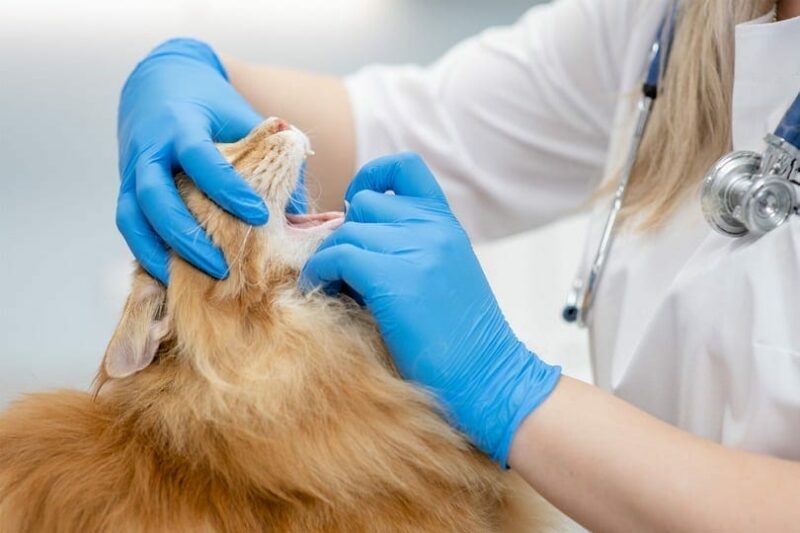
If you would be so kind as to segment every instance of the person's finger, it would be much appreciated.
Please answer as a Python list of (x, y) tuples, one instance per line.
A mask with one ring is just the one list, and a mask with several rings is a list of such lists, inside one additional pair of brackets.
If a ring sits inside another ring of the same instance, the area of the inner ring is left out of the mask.
[(346, 214), (346, 220), (363, 223), (392, 223), (408, 219), (414, 212), (414, 204), (419, 199), (376, 192), (368, 189), (364, 189), (355, 194), (349, 203)]
[(306, 162), (304, 161), (301, 166), (298, 181), (286, 207), (286, 212), (290, 214), (308, 214), (308, 208), (307, 191), (305, 185)]
[(381, 224), (369, 224), (349, 221), (344, 223), (323, 241), (318, 248), (317, 252), (336, 246), (347, 244), (363, 249), (382, 254), (388, 253), (396, 250), (401, 241), (404, 229), (399, 226), (389, 226)]
[(409, 152), (378, 158), (368, 163), (361, 168), (351, 182), (345, 194), (345, 200), (350, 203), (356, 194), (363, 190), (370, 190), (381, 193), (391, 191), (400, 196), (409, 196), (434, 199), (446, 202), (444, 194), (430, 170), (420, 156), (414, 153)]
[(181, 167), (197, 186), (202, 191), (223, 209), (251, 225), (261, 225), (267, 222), (269, 214), (264, 200), (255, 192), (222, 155), (209, 137), (189, 137), (179, 139), (176, 143), (176, 156)]
[(136, 194), (140, 208), (155, 231), (175, 252), (198, 268), (217, 278), (225, 278), (228, 273), (228, 268), (221, 251), (215, 247), (186, 207), (179, 194), (171, 173), (160, 161), (143, 161), (136, 165)]
[(118, 228), (137, 260), (146, 271), (166, 285), (169, 277), (169, 253), (161, 238), (156, 234), (139, 207), (134, 191), (120, 193), (117, 204), (116, 223)]
[(371, 290), (375, 285), (374, 280), (376, 275), (380, 275), (380, 265), (383, 258), (381, 255), (350, 244), (342, 244), (317, 252), (308, 260), (300, 274), (299, 285), (302, 290), (308, 291), (316, 287), (339, 283), (344, 283), (358, 293), (365, 301), (369, 302)]

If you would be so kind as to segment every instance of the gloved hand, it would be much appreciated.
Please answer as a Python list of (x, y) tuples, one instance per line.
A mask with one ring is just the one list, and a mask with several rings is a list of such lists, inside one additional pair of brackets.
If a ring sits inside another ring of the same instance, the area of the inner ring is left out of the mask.
[(221, 252), (214, 246), (189, 212), (179, 196), (173, 180), (173, 172), (182, 168), (200, 189), (225, 210), (251, 224), (265, 224), (269, 214), (264, 202), (235, 171), (214, 146), (213, 141), (232, 142), (245, 136), (262, 119), (231, 86), (221, 63), (211, 48), (197, 40), (175, 39), (161, 44), (136, 66), (122, 90), (118, 118), (119, 163), (122, 178), (117, 209), (117, 225), (135, 256), (149, 273), (166, 283), (168, 278), (168, 246), (199, 268), (218, 278), (227, 276), (227, 265)]
[(504, 318), (475, 255), (467, 235), (451, 211), (443, 193), (425, 163), (413, 153), (377, 159), (359, 170), (345, 194), (349, 205), (345, 223), (324, 242), (303, 268), (300, 281), (303, 288), (344, 283), (359, 295), (374, 316), (402, 375), (435, 391), (452, 421), (486, 452), (505, 467), (513, 435), (525, 417), (549, 395), (560, 377), (560, 368), (545, 364), (519, 341)]

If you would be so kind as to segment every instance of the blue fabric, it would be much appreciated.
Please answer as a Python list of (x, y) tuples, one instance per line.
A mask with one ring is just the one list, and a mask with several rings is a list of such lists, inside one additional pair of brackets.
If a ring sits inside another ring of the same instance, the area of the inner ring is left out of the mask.
[(322, 285), (331, 290), (347, 289), (359, 297), (373, 314), (401, 374), (435, 392), (451, 421), (504, 467), (512, 439), (519, 425), (555, 388), (561, 368), (545, 364), (518, 340), (503, 316), (464, 230), (450, 209), (442, 190), (421, 158), (411, 153), (377, 159), (361, 169), (350, 184), (345, 196), (349, 206), (345, 223), (323, 243), (301, 271), (301, 286), (307, 290)]
[(786, 113), (775, 131), (775, 135), (789, 142), (796, 148), (800, 149), (800, 92)]

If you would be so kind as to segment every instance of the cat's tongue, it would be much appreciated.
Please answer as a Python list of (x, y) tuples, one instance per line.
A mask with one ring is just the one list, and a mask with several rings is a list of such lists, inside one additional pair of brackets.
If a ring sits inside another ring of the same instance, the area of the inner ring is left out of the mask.
[(285, 216), (290, 228), (301, 230), (308, 230), (320, 228), (324, 228), (332, 231), (341, 225), (344, 221), (344, 213), (337, 211), (311, 214), (286, 214)]

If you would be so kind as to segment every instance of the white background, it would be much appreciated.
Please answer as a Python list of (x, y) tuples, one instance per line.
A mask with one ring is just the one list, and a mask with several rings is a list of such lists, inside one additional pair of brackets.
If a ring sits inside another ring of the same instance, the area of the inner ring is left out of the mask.
[[(152, 0), (126, 1), (90, 0), (70, 1), (4, 0), (0, 6), (0, 407), (22, 392), (57, 387), (87, 388), (115, 325), (127, 291), (131, 257), (113, 223), (118, 182), (115, 135), (116, 102), (120, 88), (136, 61), (161, 40), (176, 35), (194, 35), (225, 51), (252, 60), (345, 74), (369, 62), (429, 62), (457, 41), (489, 25), (513, 22), (534, 0), (483, 1), (479, 0)], [(483, 246), (478, 251), (508, 318), (521, 337), (548, 360), (563, 364), (567, 373), (589, 379), (585, 336), (559, 321), (560, 310), (577, 263), (585, 223), (580, 217), (534, 233)]]

